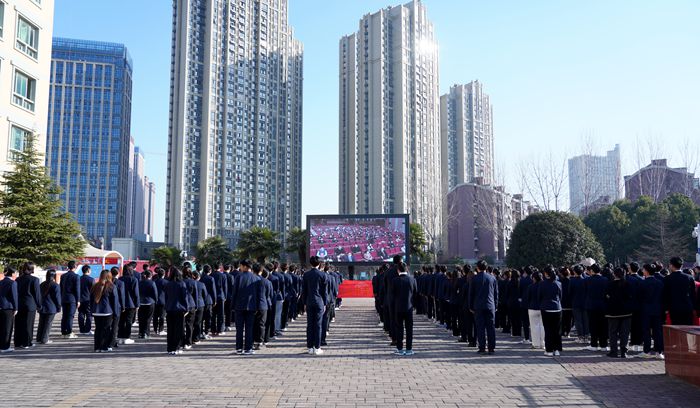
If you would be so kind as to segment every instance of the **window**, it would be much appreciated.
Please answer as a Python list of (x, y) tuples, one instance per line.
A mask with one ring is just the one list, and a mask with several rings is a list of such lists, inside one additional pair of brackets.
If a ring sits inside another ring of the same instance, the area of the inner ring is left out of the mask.
[(13, 94), (13, 103), (31, 111), (34, 111), (35, 103), (35, 96), (36, 80), (26, 75), (19, 71), (15, 71)]
[(9, 158), (11, 160), (15, 160), (18, 152), (24, 151), (27, 139), (31, 136), (31, 132), (22, 128), (13, 125), (11, 128), (10, 142), (9, 147), (10, 151)]
[(17, 30), (16, 48), (35, 59), (38, 58), (38, 45), (39, 37), (38, 28), (19, 15), (18, 19)]
[(0, 0), (0, 38), (4, 37), (3, 36), (4, 18), (4, 14), (5, 2), (4, 4), (2, 0)]

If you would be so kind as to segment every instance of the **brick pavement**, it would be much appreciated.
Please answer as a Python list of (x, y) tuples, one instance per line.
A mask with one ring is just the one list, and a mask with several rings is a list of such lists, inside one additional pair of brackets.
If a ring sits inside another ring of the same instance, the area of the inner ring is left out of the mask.
[(700, 407), (700, 389), (664, 375), (663, 363), (655, 360), (610, 360), (601, 355), (577, 350), (580, 346), (567, 341), (563, 356), (555, 359), (516, 343), (500, 334), (496, 356), (480, 356), (422, 317), (416, 317), (415, 357), (395, 357), (379, 327), (369, 299), (347, 299), (332, 328), (325, 356), (315, 357), (304, 354), (305, 319), (293, 323), (286, 335), (255, 356), (232, 356), (233, 333), (200, 344), (185, 354), (173, 357), (165, 355), (165, 339), (158, 337), (121, 348), (113, 354), (93, 354), (91, 338), (72, 340), (55, 339), (53, 344), (0, 356), (0, 373), (2, 377), (2, 407), (142, 406), (147, 407), (315, 407), (444, 407), (448, 406), (505, 407), (532, 406), (559, 407)]

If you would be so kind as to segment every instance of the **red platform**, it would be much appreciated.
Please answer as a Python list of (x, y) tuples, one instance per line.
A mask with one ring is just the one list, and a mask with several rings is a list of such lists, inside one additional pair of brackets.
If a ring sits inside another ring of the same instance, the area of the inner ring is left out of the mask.
[(364, 281), (346, 280), (341, 283), (339, 290), (339, 298), (372, 298), (373, 296), (372, 284), (371, 281)]
[(694, 326), (673, 326), (667, 325), (663, 327), (666, 373), (690, 383), (700, 386), (700, 327)]

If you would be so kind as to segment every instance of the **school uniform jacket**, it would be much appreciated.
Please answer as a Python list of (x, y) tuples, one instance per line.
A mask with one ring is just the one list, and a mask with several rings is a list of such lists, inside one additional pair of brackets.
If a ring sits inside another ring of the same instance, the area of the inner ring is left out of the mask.
[(149, 279), (144, 279), (139, 282), (139, 287), (140, 305), (155, 305), (157, 301), (158, 297), (158, 290), (155, 282)]
[(99, 302), (96, 302), (95, 296), (91, 293), (90, 301), (91, 305), (91, 310), (94, 315), (109, 315), (118, 316), (120, 312), (121, 307), (119, 303), (119, 298), (117, 286), (113, 286), (110, 288), (105, 290)]
[(198, 295), (196, 301), (196, 309), (204, 309), (206, 302), (207, 297), (209, 297), (210, 298), (207, 292), (206, 286), (200, 281), (195, 281), (197, 293)]
[(124, 303), (121, 305), (126, 309), (134, 309), (139, 307), (140, 303), (140, 298), (138, 282), (133, 276), (122, 276), (119, 280), (123, 283), (124, 287)]
[(18, 296), (18, 291), (17, 284), (14, 280), (9, 277), (5, 277), (4, 279), (0, 280), (0, 310), (11, 310), (16, 311), (19, 305)]
[(323, 307), (329, 303), (326, 295), (327, 275), (316, 268), (314, 268), (304, 273), (303, 278), (302, 295), (305, 301), (306, 307), (314, 307), (318, 309), (323, 309)]
[(40, 310), (42, 301), (39, 279), (31, 275), (25, 274), (17, 278), (18, 304), (18, 310), (23, 310), (33, 312)]
[(81, 293), (81, 283), (80, 279), (76, 273), (72, 271), (68, 271), (60, 277), (60, 286), (61, 298), (64, 304), (76, 304), (80, 301)]
[(691, 276), (678, 271), (671, 273), (664, 278), (664, 302), (666, 309), (672, 312), (690, 312), (694, 310), (695, 300), (695, 282)]
[(94, 279), (89, 275), (85, 275), (80, 276), (80, 302), (83, 303), (89, 304), (90, 300), (90, 296), (91, 290), (94, 284)]
[(489, 310), (495, 312), (498, 299), (498, 287), (495, 277), (488, 273), (484, 272), (479, 272), (471, 279), (469, 291), (469, 308), (474, 311), (481, 310)]
[(44, 292), (42, 287), (42, 293), (41, 314), (55, 314), (61, 312), (61, 293), (60, 288), (58, 284), (54, 282), (50, 282), (48, 290)]
[(233, 290), (233, 305), (236, 311), (256, 311), (258, 307), (258, 285), (257, 280), (263, 279), (249, 271), (238, 274)]
[(184, 281), (170, 281), (166, 286), (166, 303), (165, 308), (167, 312), (186, 312), (194, 308), (194, 304), (192, 302), (192, 298), (189, 294), (189, 289)]
[(406, 273), (401, 273), (392, 281), (392, 296), (394, 312), (397, 313), (405, 313), (410, 312), (413, 310), (417, 293), (417, 285), (415, 279)]
[(544, 311), (558, 311), (562, 310), (561, 298), (563, 289), (561, 283), (557, 281), (546, 279), (539, 283), (537, 295), (539, 306), (539, 310)]
[(585, 308), (586, 310), (602, 312), (605, 311), (606, 304), (605, 299), (607, 287), (609, 282), (608, 279), (600, 275), (594, 275), (584, 280), (584, 285), (586, 297), (585, 298)]
[(208, 274), (203, 274), (200, 279), (200, 282), (204, 284), (207, 290), (207, 296), (205, 299), (205, 305), (209, 306), (215, 304), (216, 300), (217, 289), (215, 280)]
[(663, 293), (664, 285), (662, 281), (652, 276), (649, 276), (643, 280), (640, 286), (641, 298), (641, 310), (644, 316), (661, 316), (664, 314), (663, 301)]
[(164, 306), (166, 302), (165, 289), (166, 284), (167, 285), (168, 281), (164, 278), (158, 278), (154, 280), (156, 287), (158, 295), (156, 303), (156, 305), (160, 306)]
[(215, 298), (217, 304), (221, 301), (225, 301), (227, 298), (230, 287), (229, 289), (228, 285), (228, 281), (226, 277), (223, 272), (217, 271), (213, 271), (210, 276), (211, 276), (215, 283), (216, 290), (216, 294)]

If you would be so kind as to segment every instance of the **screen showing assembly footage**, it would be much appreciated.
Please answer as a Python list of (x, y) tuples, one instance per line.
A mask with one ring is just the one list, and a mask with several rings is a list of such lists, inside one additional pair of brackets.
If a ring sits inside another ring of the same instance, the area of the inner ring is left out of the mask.
[(408, 256), (409, 228), (409, 222), (407, 213), (397, 215), (314, 215), (307, 218), (309, 256), (317, 256), (329, 262), (340, 264), (379, 264), (391, 261), (395, 255), (402, 255), (406, 260)]

